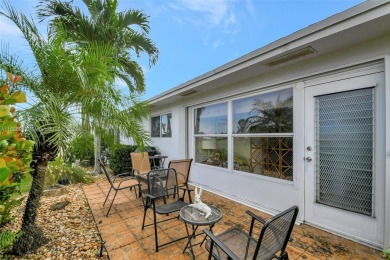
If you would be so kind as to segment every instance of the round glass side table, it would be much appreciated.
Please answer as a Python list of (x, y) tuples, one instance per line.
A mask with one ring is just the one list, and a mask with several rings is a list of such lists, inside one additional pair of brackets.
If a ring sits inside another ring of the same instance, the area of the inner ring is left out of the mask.
[[(183, 207), (180, 211), (179, 217), (185, 224), (186, 230), (188, 237), (188, 241), (183, 251), (183, 254), (188, 248), (195, 260), (195, 256), (193, 250), (193, 246), (200, 244), (201, 247), (204, 241), (205, 241), (206, 237), (199, 243), (195, 244), (192, 244), (192, 239), (198, 235), (202, 235), (204, 233), (195, 234), (199, 226), (209, 226), (209, 230), (212, 231), (213, 226), (219, 221), (220, 221), (223, 215), (221, 209), (215, 206), (207, 204), (210, 208), (212, 212), (210, 216), (206, 220), (205, 214), (197, 209), (192, 207), (189, 205)], [(188, 225), (191, 225), (193, 228), (192, 234), (189, 233)]]

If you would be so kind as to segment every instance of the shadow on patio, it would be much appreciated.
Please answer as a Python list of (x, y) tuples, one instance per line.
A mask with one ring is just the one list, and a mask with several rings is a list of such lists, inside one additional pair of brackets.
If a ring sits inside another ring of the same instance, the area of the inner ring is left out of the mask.
[[(125, 191), (119, 192), (108, 217), (104, 217), (109, 205), (109, 201), (104, 208), (102, 206), (110, 185), (106, 180), (90, 185), (83, 186), (87, 199), (102, 238), (106, 243), (106, 248), (111, 259), (191, 259), (191, 255), (188, 249), (184, 254), (182, 252), (187, 240), (182, 240), (176, 243), (162, 247), (156, 254), (154, 243), (154, 230), (152, 226), (141, 229), (143, 214), (143, 205), (141, 199), (136, 199), (133, 191)], [(290, 259), (381, 259), (381, 252), (315, 228), (303, 224), (299, 226), (295, 224), (292, 235), (293, 239), (287, 248)], [(248, 209), (267, 219), (271, 216), (209, 192), (205, 191), (201, 201), (221, 207), (223, 214), (223, 219), (214, 226), (213, 231), (216, 235), (233, 226), (244, 227), (247, 231), (250, 223), (250, 217), (244, 212)], [(164, 243), (176, 238), (182, 237), (186, 235), (184, 223), (178, 219), (158, 224), (160, 243)], [(197, 259), (207, 259), (208, 253), (204, 246), (194, 246), (194, 252)], [(153, 211), (149, 209), (146, 223), (152, 223), (153, 217)], [(201, 237), (195, 241), (200, 241)]]

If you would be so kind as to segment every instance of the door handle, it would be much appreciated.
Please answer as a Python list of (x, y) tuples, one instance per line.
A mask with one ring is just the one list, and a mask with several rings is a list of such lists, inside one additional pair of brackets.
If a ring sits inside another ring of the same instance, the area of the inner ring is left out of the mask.
[(304, 159), (308, 162), (311, 162), (312, 160), (312, 158), (311, 157), (307, 157)]

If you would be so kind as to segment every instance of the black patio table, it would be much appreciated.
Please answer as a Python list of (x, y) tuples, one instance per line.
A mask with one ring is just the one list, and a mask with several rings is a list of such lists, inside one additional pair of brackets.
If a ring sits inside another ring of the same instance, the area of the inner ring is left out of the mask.
[[(163, 168), (164, 167), (165, 159), (169, 157), (168, 156), (162, 155), (152, 155), (154, 156), (149, 156), (149, 158), (151, 162), (152, 169), (156, 167), (161, 168)], [(158, 165), (156, 165), (156, 160), (158, 163)]]
[[(184, 222), (186, 230), (188, 237), (188, 241), (183, 251), (183, 254), (188, 248), (195, 260), (195, 256), (193, 250), (193, 246), (200, 244), (201, 247), (204, 241), (205, 241), (206, 237), (200, 242), (196, 244), (192, 244), (191, 240), (198, 235), (203, 235), (203, 233), (195, 234), (199, 226), (209, 226), (209, 230), (212, 231), (213, 226), (219, 221), (220, 221), (223, 215), (221, 209), (213, 205), (207, 204), (211, 209), (211, 214), (206, 220), (205, 214), (197, 209), (192, 207), (189, 205), (183, 207), (180, 211), (179, 218)], [(188, 225), (192, 225), (193, 229), (192, 233), (190, 236), (187, 224)]]

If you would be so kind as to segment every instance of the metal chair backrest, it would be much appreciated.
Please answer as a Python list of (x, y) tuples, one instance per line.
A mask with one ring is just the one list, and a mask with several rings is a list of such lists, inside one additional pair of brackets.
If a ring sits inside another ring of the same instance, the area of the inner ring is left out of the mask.
[(137, 170), (139, 174), (145, 174), (149, 172), (151, 170), (149, 156), (147, 152), (132, 152), (131, 154), (130, 152), (132, 163), (132, 168), (133, 170)]
[(113, 182), (110, 175), (107, 170), (103, 162), (99, 159), (98, 160), (100, 164), (101, 168), (103, 171), (107, 179), (112, 187), (114, 186), (113, 183)]
[(171, 160), (169, 163), (168, 168), (171, 168), (175, 169), (176, 172), (178, 185), (180, 185), (187, 184), (189, 176), (191, 165), (193, 159), (183, 159), (181, 160)]
[(253, 259), (272, 259), (276, 253), (280, 251), (280, 249), (283, 253), (286, 248), (288, 242), (296, 219), (298, 212), (298, 206), (294, 206), (276, 215), (264, 223), (264, 224), (260, 233), (258, 241)]
[(148, 194), (149, 194), (156, 198), (163, 197), (170, 195), (178, 195), (177, 190), (178, 192), (177, 185), (177, 177), (175, 169), (169, 168), (165, 169), (158, 169), (150, 171), (147, 176), (148, 190)]

